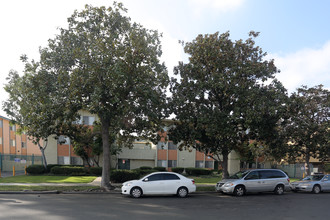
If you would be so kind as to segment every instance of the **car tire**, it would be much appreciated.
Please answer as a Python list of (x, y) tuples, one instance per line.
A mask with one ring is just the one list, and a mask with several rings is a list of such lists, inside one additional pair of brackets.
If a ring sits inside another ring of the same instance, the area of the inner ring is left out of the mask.
[(274, 191), (276, 195), (283, 195), (284, 193), (284, 186), (282, 185), (278, 185), (276, 186)]
[(143, 193), (142, 189), (138, 187), (135, 187), (131, 189), (130, 194), (133, 198), (140, 198), (141, 197)]
[(319, 194), (321, 191), (321, 187), (318, 185), (314, 185), (312, 191), (314, 194)]
[(236, 186), (233, 192), (234, 195), (237, 196), (243, 196), (245, 193), (245, 187), (243, 186)]
[(180, 187), (177, 191), (177, 196), (181, 198), (184, 198), (188, 196), (188, 189), (185, 187)]

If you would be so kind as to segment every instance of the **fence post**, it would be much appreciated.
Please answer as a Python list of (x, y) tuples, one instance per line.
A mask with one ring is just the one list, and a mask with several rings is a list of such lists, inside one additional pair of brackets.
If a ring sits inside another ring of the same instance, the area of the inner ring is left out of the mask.
[(15, 166), (13, 166), (13, 176), (15, 176)]
[(0, 179), (1, 177), (1, 167), (0, 169)]
[(34, 164), (34, 154), (32, 154), (32, 160), (31, 158), (32, 164), (33, 166)]
[(27, 170), (26, 172), (27, 166), (25, 166), (24, 172), (25, 170), (25, 175), (27, 175)]

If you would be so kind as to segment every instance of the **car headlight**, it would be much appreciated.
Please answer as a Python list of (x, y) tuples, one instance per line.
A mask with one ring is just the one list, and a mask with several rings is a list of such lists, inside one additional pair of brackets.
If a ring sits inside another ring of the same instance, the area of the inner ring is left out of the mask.
[(230, 182), (226, 183), (225, 182), (224, 187), (229, 187), (234, 185), (234, 183)]
[(123, 186), (132, 186), (132, 183), (128, 182), (130, 183), (127, 183)]

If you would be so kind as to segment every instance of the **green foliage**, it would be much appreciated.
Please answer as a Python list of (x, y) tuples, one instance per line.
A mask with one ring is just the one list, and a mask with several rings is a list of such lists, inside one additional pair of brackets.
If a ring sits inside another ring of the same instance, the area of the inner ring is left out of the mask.
[(51, 168), (51, 173), (55, 175), (66, 175), (77, 176), (86, 175), (86, 169), (84, 167), (78, 166), (55, 166)]
[[(174, 68), (174, 74), (180, 76), (171, 79), (171, 86), (170, 90), (173, 94), (171, 101), (171, 109), (176, 117), (175, 127), (170, 130), (172, 140), (176, 143), (182, 142), (179, 148), (194, 148), (207, 154), (212, 154), (214, 158), (222, 162), (223, 174), (228, 178), (228, 156), (231, 151), (237, 149), (250, 139), (263, 140), (263, 144), (272, 145), (273, 150), (279, 148), (280, 137), (276, 135), (276, 128), (285, 111), (284, 104), (286, 100), (285, 88), (276, 80), (270, 81), (278, 71), (274, 64), (273, 60), (267, 61), (261, 48), (255, 45), (254, 39), (259, 34), (251, 31), (249, 39), (233, 41), (229, 38), (229, 32), (221, 34), (217, 33), (213, 34), (199, 35), (191, 42), (184, 43), (184, 50), (189, 56), (189, 62), (185, 64), (181, 62)], [(276, 144), (270, 142), (276, 136)], [(262, 83), (269, 80), (268, 86)]]
[(35, 175), (44, 174), (46, 170), (45, 169), (43, 165), (31, 165), (26, 168), (26, 172), (31, 175)]
[(95, 176), (93, 175), (97, 176), (101, 176), (102, 174), (102, 167), (89, 167), (88, 170), (89, 174)]
[(187, 175), (196, 176), (204, 175), (208, 175), (212, 174), (213, 170), (206, 169), (202, 168), (185, 168), (185, 170), (187, 174)]
[(134, 171), (140, 176), (138, 177), (142, 177), (146, 175), (154, 172), (158, 172), (158, 170), (152, 169), (141, 169), (137, 168), (139, 169), (134, 169)]
[(325, 164), (325, 172), (330, 173), (330, 164)]
[(290, 117), (288, 125), (285, 127), (285, 131), (290, 142), (289, 154), (293, 159), (302, 155), (306, 163), (309, 163), (310, 157), (318, 158), (322, 161), (326, 161), (330, 156), (330, 128), (329, 130), (330, 124), (330, 92), (321, 85), (310, 88), (303, 86), (297, 89), (297, 92), (293, 93), (290, 98), (290, 103), (289, 107)]
[(117, 183), (122, 183), (131, 180), (139, 179), (140, 176), (138, 172), (131, 170), (112, 170), (111, 173), (111, 178), (112, 182)]
[(138, 169), (143, 170), (149, 170), (154, 169), (152, 167), (146, 166), (142, 166)]
[(183, 173), (184, 169), (183, 167), (173, 167), (172, 170), (174, 172), (181, 174)]
[(164, 167), (155, 167), (152, 169), (162, 172), (166, 171), (166, 168)]

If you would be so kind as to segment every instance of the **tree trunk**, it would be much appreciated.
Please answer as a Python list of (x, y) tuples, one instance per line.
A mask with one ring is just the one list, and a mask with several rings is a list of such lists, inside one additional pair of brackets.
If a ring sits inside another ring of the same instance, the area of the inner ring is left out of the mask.
[(222, 161), (222, 169), (223, 169), (222, 173), (223, 179), (225, 179), (229, 178), (228, 165), (228, 155), (229, 155), (228, 151), (222, 151), (223, 160)]
[(46, 147), (42, 147), (38, 141), (38, 146), (41, 152), (43, 161), (43, 165), (46, 170), (47, 168), (47, 163), (46, 159), (45, 152), (44, 152)]
[(100, 116), (101, 120), (102, 132), (103, 152), (103, 165), (102, 174), (101, 187), (105, 189), (107, 191), (111, 190), (113, 188), (110, 183), (110, 153), (109, 134), (109, 126), (110, 128), (109, 122), (105, 119), (101, 117)]
[(309, 163), (310, 159), (310, 156), (308, 152), (306, 155), (305, 161), (306, 165), (305, 163), (306, 167), (305, 166), (307, 176), (309, 176), (311, 174), (310, 167), (309, 168), (310, 162)]

